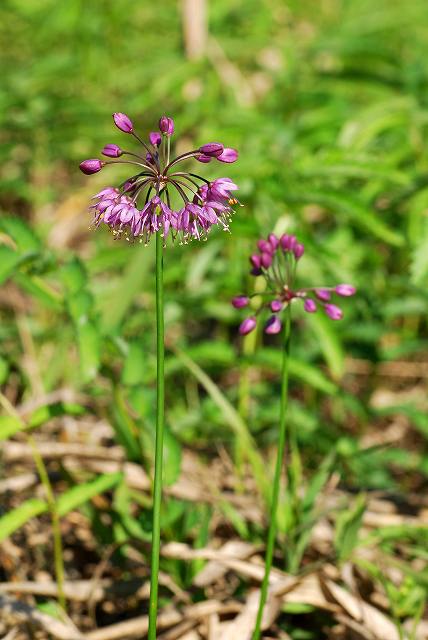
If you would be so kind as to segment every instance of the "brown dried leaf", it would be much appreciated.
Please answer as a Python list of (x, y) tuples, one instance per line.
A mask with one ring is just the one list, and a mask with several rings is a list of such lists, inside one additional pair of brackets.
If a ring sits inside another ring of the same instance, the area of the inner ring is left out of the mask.
[(353, 619), (360, 623), (377, 638), (380, 640), (401, 640), (396, 626), (382, 613), (373, 607), (330, 580), (326, 580), (324, 583), (331, 595)]
[[(256, 590), (251, 593), (247, 600), (243, 609), (233, 621), (223, 628), (218, 640), (250, 640), (253, 633), (258, 611), (260, 595), (260, 590)], [(268, 629), (273, 623), (280, 611), (281, 607), (280, 601), (271, 591), (268, 595), (263, 614), (262, 625), (262, 630)]]
[[(221, 578), (228, 570), (224, 564), (220, 564), (217, 560), (210, 560), (207, 564), (195, 577), (193, 581), (196, 586), (201, 587), (205, 587), (221, 579)], [(224, 555), (226, 559), (238, 559), (242, 560), (247, 558), (254, 552), (256, 548), (254, 545), (238, 540), (232, 540), (225, 543), (217, 552)]]

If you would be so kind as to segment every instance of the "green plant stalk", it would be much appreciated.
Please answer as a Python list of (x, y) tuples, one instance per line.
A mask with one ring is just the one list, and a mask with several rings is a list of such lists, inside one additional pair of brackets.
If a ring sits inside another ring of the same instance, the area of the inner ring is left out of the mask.
[[(241, 366), (238, 391), (238, 412), (243, 422), (248, 423), (250, 408), (250, 376), (251, 368), (246, 360)], [(243, 490), (243, 485), (242, 481), (244, 473), (244, 463), (246, 456), (246, 445), (242, 438), (237, 434), (234, 441), (235, 465), (239, 483), (237, 488), (241, 493)], [(243, 352), (245, 357), (252, 355), (255, 350), (257, 338), (257, 333), (253, 332), (244, 337), (243, 343)]]
[(156, 640), (156, 630), (158, 599), (158, 582), (160, 547), (160, 517), (162, 494), (162, 481), (164, 426), (164, 311), (163, 286), (163, 239), (158, 232), (156, 238), (156, 295), (157, 355), (157, 398), (155, 460), (153, 498), (152, 550), (151, 555), (151, 583), (150, 592), (148, 640)]
[(302, 471), (300, 454), (298, 446), (296, 430), (294, 426), (290, 425), (288, 430), (287, 455), (288, 459), (287, 464), (286, 512), (287, 513), (286, 524), (286, 546), (284, 554), (286, 561), (285, 570), (293, 574), (297, 572), (300, 561), (300, 556), (298, 552), (298, 545), (301, 534), (300, 528), (301, 522), (301, 507), (298, 493), (298, 489), (302, 481)]
[(278, 449), (276, 463), (271, 501), (270, 516), (270, 521), (266, 548), (265, 563), (265, 571), (261, 589), (259, 607), (255, 627), (252, 638), (252, 640), (259, 640), (260, 638), (263, 613), (267, 598), (270, 573), (272, 565), (277, 526), (277, 513), (279, 498), (281, 474), (285, 452), (285, 448), (287, 437), (287, 422), (286, 422), (288, 402), (289, 355), (291, 320), (290, 311), (290, 306), (288, 306), (286, 312), (284, 332), (284, 341), (281, 383), (280, 412)]
[(47, 502), (51, 517), (53, 535), (54, 553), (54, 562), (57, 585), (58, 593), (58, 601), (62, 609), (66, 612), (66, 602), (64, 590), (65, 573), (64, 569), (62, 541), (60, 527), (60, 519), (55, 498), (46, 467), (42, 457), (32, 436), (28, 434), (27, 438), (31, 448), (34, 461), (41, 481), (45, 491)]
[[(58, 594), (58, 602), (65, 613), (66, 611), (66, 600), (64, 590), (65, 571), (64, 570), (62, 541), (60, 527), (60, 519), (54, 494), (47, 470), (42, 457), (38, 449), (35, 441), (31, 435), (25, 434), (32, 451), (32, 454), (37, 471), (44, 489), (51, 518), (54, 547), (54, 562), (56, 579)], [(23, 430), (27, 429), (28, 426), (3, 393), (0, 392), (0, 403), (8, 414), (16, 419), (22, 424)]]

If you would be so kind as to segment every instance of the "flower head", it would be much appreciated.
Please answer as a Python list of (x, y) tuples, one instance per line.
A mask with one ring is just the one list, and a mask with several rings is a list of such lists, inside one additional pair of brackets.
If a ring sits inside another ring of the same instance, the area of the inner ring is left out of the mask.
[[(298, 241), (294, 235), (285, 234), (278, 238), (275, 234), (270, 234), (267, 239), (262, 238), (257, 243), (257, 252), (250, 255), (251, 274), (255, 276), (264, 276), (267, 286), (263, 303), (255, 314), (245, 319), (241, 324), (239, 329), (240, 335), (245, 335), (254, 330), (257, 324), (257, 315), (265, 309), (269, 309), (271, 313), (265, 324), (264, 331), (268, 334), (276, 334), (280, 332), (282, 327), (280, 313), (291, 304), (300, 301), (306, 313), (315, 313), (320, 307), (331, 320), (340, 320), (344, 316), (341, 308), (330, 301), (336, 296), (345, 297), (355, 295), (356, 288), (349, 284), (339, 284), (333, 287), (329, 286), (302, 288), (296, 288), (294, 284), (298, 262), (304, 253), (304, 245)], [(250, 297), (241, 295), (233, 298), (232, 303), (235, 308), (242, 308), (250, 304)], [(218, 189), (225, 188), (220, 185)]]
[[(195, 173), (183, 171), (178, 165), (187, 160), (234, 162), (238, 156), (237, 152), (218, 142), (211, 142), (175, 157), (170, 158), (170, 138), (174, 132), (174, 120), (164, 115), (159, 119), (159, 132), (150, 131), (147, 142), (140, 138), (135, 131), (133, 123), (126, 114), (116, 112), (113, 116), (115, 125), (122, 131), (134, 137), (144, 148), (139, 153), (125, 150), (115, 144), (106, 144), (101, 153), (109, 160), (89, 159), (79, 164), (82, 172), (89, 175), (98, 172), (107, 164), (127, 164), (136, 167), (136, 173), (128, 178), (117, 187), (108, 187), (97, 194), (91, 207), (95, 216), (95, 226), (105, 223), (116, 236), (148, 243), (153, 234), (159, 233), (164, 237), (179, 238), (182, 243), (194, 239), (205, 239), (211, 228), (216, 225), (228, 231), (233, 208), (239, 202), (232, 193), (239, 188), (230, 178), (220, 178), (210, 181)], [(177, 199), (181, 204), (175, 206)]]

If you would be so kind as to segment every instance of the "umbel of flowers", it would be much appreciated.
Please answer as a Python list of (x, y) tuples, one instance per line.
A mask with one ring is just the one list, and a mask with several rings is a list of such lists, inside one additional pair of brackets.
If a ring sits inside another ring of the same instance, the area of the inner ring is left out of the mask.
[[(192, 159), (204, 164), (214, 161), (226, 164), (236, 162), (238, 155), (237, 151), (217, 142), (208, 143), (175, 157), (171, 157), (171, 138), (174, 132), (174, 121), (165, 115), (159, 119), (159, 131), (150, 132), (147, 142), (135, 132), (133, 121), (124, 113), (114, 113), (113, 118), (115, 124), (121, 131), (135, 139), (141, 145), (137, 152), (123, 149), (115, 144), (107, 144), (101, 152), (108, 160), (92, 159), (84, 160), (80, 165), (81, 171), (88, 175), (96, 173), (109, 164), (127, 164), (135, 168), (135, 172), (119, 185), (106, 187), (94, 196), (94, 223), (97, 227), (102, 223), (106, 224), (117, 238), (137, 239), (147, 244), (153, 234), (159, 233), (165, 238), (170, 237), (185, 243), (193, 239), (204, 239), (215, 224), (228, 231), (233, 208), (238, 202), (232, 193), (239, 188), (231, 179), (224, 177), (210, 181), (196, 173), (183, 170), (180, 164)], [(173, 190), (181, 206), (173, 207)]]
[[(255, 276), (262, 276), (266, 279), (267, 289), (263, 295), (265, 299), (255, 315), (247, 317), (240, 325), (239, 331), (243, 336), (254, 330), (257, 324), (257, 316), (266, 309), (271, 312), (264, 326), (264, 331), (268, 334), (277, 334), (282, 330), (281, 312), (293, 303), (301, 303), (306, 313), (315, 313), (319, 309), (323, 310), (331, 320), (340, 320), (344, 316), (341, 308), (335, 303), (337, 298), (352, 296), (357, 291), (351, 284), (340, 284), (333, 286), (322, 286), (303, 288), (295, 288), (295, 281), (297, 265), (304, 253), (304, 245), (293, 235), (285, 234), (280, 237), (272, 233), (265, 239), (260, 239), (257, 244), (258, 251), (249, 257), (252, 266), (251, 274)], [(235, 308), (243, 308), (250, 304), (250, 297), (243, 295), (233, 298), (232, 303)], [(253, 294), (259, 297), (261, 294)]]

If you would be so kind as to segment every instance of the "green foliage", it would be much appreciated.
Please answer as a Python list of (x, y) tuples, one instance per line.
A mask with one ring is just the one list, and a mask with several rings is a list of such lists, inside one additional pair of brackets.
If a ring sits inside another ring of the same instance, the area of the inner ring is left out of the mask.
[[(114, 487), (122, 479), (122, 474), (118, 473), (114, 474), (105, 474), (85, 483), (77, 484), (69, 489), (61, 495), (57, 501), (58, 516), (63, 516), (80, 506), (87, 501), (101, 493)], [(0, 541), (4, 540), (28, 521), (32, 518), (48, 511), (48, 504), (42, 500), (33, 498), (26, 501), (19, 506), (0, 517)]]
[(336, 522), (335, 541), (335, 546), (338, 557), (339, 563), (343, 563), (349, 560), (354, 550), (358, 543), (358, 535), (362, 524), (362, 520), (366, 507), (366, 498), (362, 493), (355, 501), (351, 508), (342, 511), (337, 518)]

